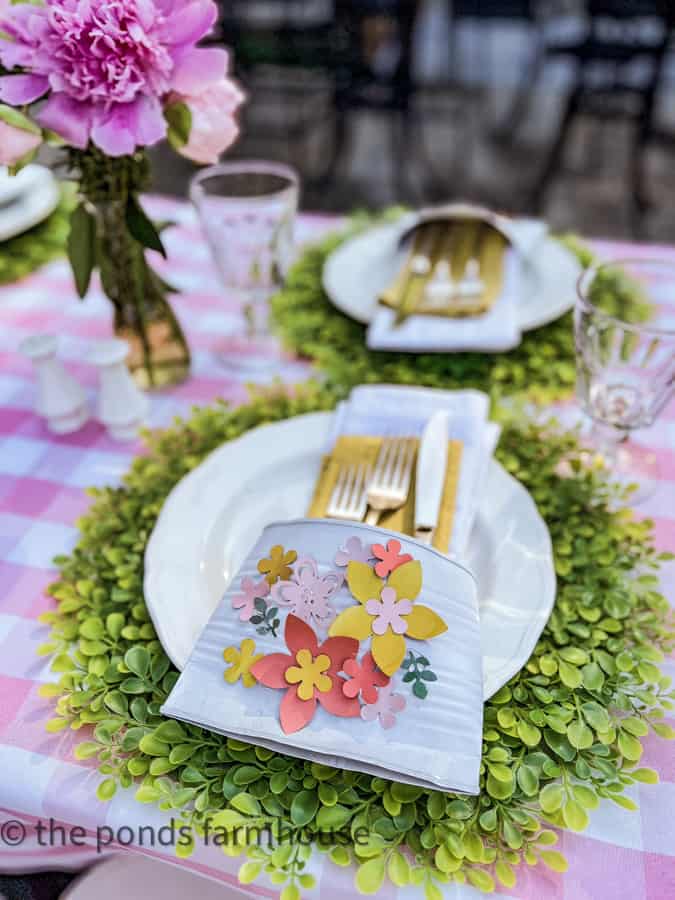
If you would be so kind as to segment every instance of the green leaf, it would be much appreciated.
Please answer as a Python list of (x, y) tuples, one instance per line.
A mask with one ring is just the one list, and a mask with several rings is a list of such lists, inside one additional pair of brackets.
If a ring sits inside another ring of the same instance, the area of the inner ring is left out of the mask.
[(230, 800), (230, 804), (233, 808), (242, 813), (249, 816), (257, 816), (261, 814), (261, 807), (259, 801), (249, 793), (241, 792)]
[(74, 752), (75, 757), (80, 760), (85, 760), (97, 755), (102, 749), (101, 745), (96, 742), (90, 741), (86, 741), (77, 745)]
[(170, 744), (175, 744), (182, 743), (186, 740), (188, 736), (185, 730), (181, 724), (174, 720), (167, 720), (160, 725), (154, 732), (154, 737), (158, 740)]
[(249, 884), (255, 881), (262, 870), (262, 863), (250, 861), (246, 861), (240, 868), (238, 872), (238, 879), (241, 884)]
[(115, 794), (117, 789), (117, 785), (114, 779), (108, 778), (100, 783), (96, 791), (96, 795), (101, 801), (106, 802), (112, 799)]
[(146, 215), (134, 194), (129, 194), (126, 210), (126, 223), (130, 233), (134, 239), (144, 247), (158, 252), (166, 258), (166, 252), (159, 234), (151, 220)]
[(150, 665), (150, 657), (148, 652), (144, 647), (136, 646), (128, 650), (124, 658), (124, 662), (127, 668), (138, 677), (142, 679), (146, 677), (149, 671)]
[(232, 777), (234, 784), (238, 786), (246, 786), (256, 781), (263, 776), (263, 772), (258, 767), (245, 765), (236, 769)]
[(539, 801), (541, 806), (545, 813), (550, 814), (557, 812), (562, 807), (563, 795), (562, 786), (559, 784), (548, 784), (539, 792)]
[(67, 243), (68, 256), (73, 273), (78, 294), (80, 298), (84, 298), (88, 290), (96, 258), (96, 220), (87, 210), (84, 204), (80, 203), (71, 214), (70, 221), (70, 230)]
[(369, 895), (378, 893), (383, 883), (385, 874), (385, 856), (381, 855), (368, 860), (360, 865), (357, 871), (356, 878), (356, 885), (359, 891), (363, 894)]
[(635, 762), (639, 760), (642, 754), (643, 750), (641, 743), (637, 738), (627, 732), (621, 731), (619, 734), (617, 743), (621, 753), (625, 758), (631, 762)]
[(572, 689), (578, 688), (582, 682), (582, 672), (575, 666), (570, 664), (564, 660), (560, 660), (558, 667), (558, 672), (561, 680), (564, 685)]
[(292, 823), (299, 827), (303, 827), (313, 820), (319, 808), (319, 798), (315, 791), (304, 790), (297, 794), (293, 800), (290, 811)]
[(339, 804), (328, 807), (320, 807), (316, 818), (316, 822), (318, 829), (328, 831), (333, 829), (337, 830), (345, 826), (350, 820), (352, 813), (349, 809)]
[(514, 887), (516, 883), (516, 875), (512, 867), (508, 864), (500, 860), (495, 864), (495, 873), (499, 881), (508, 888)]
[(599, 804), (599, 799), (595, 792), (591, 788), (584, 785), (573, 785), (572, 792), (576, 801), (586, 809), (595, 810)]
[(3, 104), (0, 104), (0, 120), (10, 126), (17, 129), (28, 132), (35, 135), (42, 135), (41, 128), (27, 116), (14, 107)]
[(563, 819), (567, 827), (575, 831), (582, 831), (587, 827), (589, 820), (588, 815), (582, 806), (574, 800), (568, 798), (562, 809)]
[(659, 776), (657, 772), (650, 768), (638, 768), (627, 773), (634, 779), (639, 782), (650, 784), (655, 784), (659, 783)]
[(175, 102), (166, 106), (164, 110), (164, 116), (168, 124), (168, 129), (167, 138), (169, 142), (174, 149), (178, 150), (185, 146), (188, 142), (192, 126), (192, 115), (188, 106), (182, 102)]
[(523, 764), (518, 768), (516, 776), (517, 782), (522, 791), (528, 796), (534, 796), (538, 793), (539, 787), (539, 778), (535, 769), (527, 765)]
[(301, 894), (299, 888), (294, 884), (290, 884), (285, 886), (281, 892), (280, 896), (280, 900), (301, 900)]
[(493, 891), (495, 886), (492, 878), (486, 870), (474, 868), (470, 868), (466, 870), (467, 880), (476, 888), (485, 893), (489, 893)]
[(568, 864), (566, 859), (560, 852), (552, 850), (541, 850), (539, 853), (539, 857), (544, 864), (550, 869), (555, 872), (560, 873), (566, 872), (568, 868)]
[(410, 882), (410, 866), (405, 856), (399, 850), (394, 850), (389, 858), (387, 866), (387, 873), (390, 880), (396, 887), (406, 887)]
[(592, 731), (586, 724), (579, 720), (576, 720), (567, 727), (567, 736), (571, 745), (577, 749), (587, 749), (592, 746), (594, 740)]

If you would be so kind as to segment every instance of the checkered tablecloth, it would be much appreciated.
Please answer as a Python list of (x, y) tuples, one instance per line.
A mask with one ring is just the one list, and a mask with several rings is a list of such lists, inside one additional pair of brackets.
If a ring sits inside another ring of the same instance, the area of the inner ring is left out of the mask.
[[(33, 410), (35, 391), (30, 364), (16, 352), (20, 339), (35, 332), (52, 332), (60, 335), (60, 354), (69, 369), (94, 395), (95, 371), (83, 361), (92, 341), (110, 335), (109, 303), (95, 291), (83, 304), (75, 299), (67, 264), (59, 260), (19, 284), (0, 289), (0, 842), (0, 872), (82, 867), (96, 857), (96, 828), (165, 824), (169, 815), (134, 801), (134, 789), (120, 790), (109, 805), (96, 800), (95, 790), (100, 778), (92, 764), (77, 762), (72, 752), (78, 738), (70, 732), (51, 735), (44, 730), (52, 705), (37, 695), (41, 683), (55, 679), (46, 661), (35, 654), (49, 632), (36, 618), (53, 604), (43, 591), (53, 579), (52, 557), (71, 550), (77, 538), (76, 519), (86, 508), (85, 486), (115, 483), (126, 469), (138, 446), (115, 443), (93, 419), (77, 434), (57, 438), (50, 434)], [(646, 741), (643, 763), (660, 771), (662, 783), (632, 789), (640, 812), (623, 811), (613, 804), (592, 814), (591, 826), (583, 836), (563, 833), (560, 844), (571, 865), (568, 873), (559, 876), (539, 867), (520, 871), (517, 888), (495, 895), (530, 900), (552, 898), (570, 900), (666, 900), (675, 897), (675, 756), (672, 745), (650, 736)], [(223, 369), (217, 359), (218, 342), (238, 325), (237, 304), (224, 297), (188, 207), (155, 199), (151, 212), (180, 224), (167, 233), (171, 280), (184, 292), (174, 302), (193, 349), (193, 375), (184, 385), (152, 398), (151, 425), (163, 425), (192, 406), (222, 398), (237, 403), (246, 399), (245, 385)], [(657, 494), (639, 512), (654, 518), (658, 547), (675, 551), (675, 403), (654, 428), (639, 437), (658, 453), (663, 475)], [(354, 896), (352, 871), (322, 865), (319, 858), (312, 865), (319, 884), (308, 896), (337, 898)], [(215, 848), (201, 849), (184, 865), (211, 877), (235, 884), (238, 864)], [(82, 828), (77, 847), (57, 830), (46, 840), (54, 846), (40, 846), (35, 824), (50, 821)], [(301, 217), (298, 235), (303, 242), (326, 232), (335, 222), (317, 217)], [(309, 370), (304, 363), (279, 355), (278, 374), (287, 381), (305, 380)], [(653, 253), (653, 249), (598, 243), (598, 252), (608, 257)], [(675, 598), (675, 564), (664, 568), (665, 592)], [(144, 847), (142, 852), (174, 860), (172, 849)], [(413, 897), (412, 889), (383, 889), (382, 897)], [(277, 896), (268, 883), (250, 888), (252, 895)], [(449, 897), (473, 897), (474, 889), (454, 887), (447, 891)], [(11, 847), (20, 831), (24, 827), (26, 839)]]

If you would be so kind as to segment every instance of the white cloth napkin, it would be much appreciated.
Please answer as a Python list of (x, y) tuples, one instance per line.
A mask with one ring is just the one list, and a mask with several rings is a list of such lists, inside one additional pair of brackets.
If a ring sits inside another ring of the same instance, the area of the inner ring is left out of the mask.
[(486, 394), (475, 390), (447, 391), (417, 387), (381, 385), (355, 387), (347, 401), (339, 405), (335, 414), (329, 441), (329, 451), (339, 435), (399, 435), (420, 436), (429, 418), (437, 411), (444, 410), (449, 413), (448, 438), (462, 441), (463, 449), (458, 484), (454, 522), (448, 554), (460, 558), (465, 555), (480, 499), (481, 486), (485, 483), (486, 470), (499, 438), (500, 427), (488, 421), (489, 400)]
[(383, 305), (378, 306), (367, 332), (367, 346), (372, 349), (401, 351), (456, 352), (476, 350), (495, 352), (506, 351), (519, 345), (521, 338), (517, 309), (521, 259), (515, 251), (507, 250), (504, 260), (504, 275), (502, 292), (489, 311), (481, 315), (453, 318), (445, 316), (412, 315), (399, 325), (395, 325), (396, 311)]

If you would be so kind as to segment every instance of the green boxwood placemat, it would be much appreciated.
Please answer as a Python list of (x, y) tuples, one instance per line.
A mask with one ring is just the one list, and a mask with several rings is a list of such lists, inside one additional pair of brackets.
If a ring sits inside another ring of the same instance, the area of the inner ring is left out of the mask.
[[(656, 772), (640, 767), (641, 738), (651, 730), (665, 738), (674, 734), (660, 719), (672, 707), (670, 685), (657, 666), (674, 639), (667, 601), (658, 592), (656, 572), (660, 558), (653, 548), (650, 522), (637, 522), (600, 475), (581, 466), (575, 434), (522, 419), (507, 421), (496, 457), (529, 489), (551, 531), (560, 586), (554, 611), (528, 665), (486, 703), (480, 798), (452, 796), (301, 761), (160, 717), (159, 709), (178, 678), (155, 635), (143, 598), (143, 552), (168, 491), (214, 448), (259, 424), (334, 406), (335, 395), (309, 385), (289, 396), (281, 388), (258, 394), (250, 404), (231, 411), (224, 406), (196, 410), (189, 420), (148, 438), (149, 454), (135, 459), (122, 487), (91, 490), (96, 502), (79, 524), (82, 537), (72, 555), (57, 560), (62, 576), (50, 589), (58, 608), (42, 617), (54, 627), (43, 654), (54, 654), (53, 669), (62, 674), (58, 683), (43, 686), (42, 694), (56, 699), (56, 715), (47, 729), (86, 728), (86, 738), (75, 750), (79, 759), (96, 758), (103, 777), (97, 792), (103, 801), (112, 798), (118, 786), (138, 784), (137, 799), (169, 809), (198, 836), (207, 821), (231, 837), (224, 851), (248, 854), (239, 874), (243, 883), (267, 876), (292, 900), (314, 881), (303, 869), (313, 848), (327, 852), (336, 865), (356, 864), (356, 885), (363, 893), (376, 893), (387, 877), (397, 885), (418, 884), (430, 900), (441, 897), (439, 885), (453, 881), (492, 891), (496, 881), (509, 888), (517, 881), (515, 867), (521, 860), (563, 871), (568, 864), (553, 846), (558, 838), (550, 826), (582, 830), (601, 797), (634, 809), (623, 789), (634, 782), (656, 782)], [(263, 827), (284, 828), (288, 839), (272, 849), (241, 846), (245, 826)], [(345, 841), (324, 846), (326, 829), (340, 829)], [(179, 856), (191, 853), (188, 843), (176, 847)]]
[[(331, 235), (306, 251), (292, 269), (284, 287), (272, 301), (272, 314), (276, 329), (289, 349), (312, 360), (333, 388), (343, 394), (356, 384), (365, 383), (415, 384), (439, 388), (479, 388), (495, 397), (526, 392), (530, 398), (545, 402), (568, 394), (573, 390), (575, 379), (574, 345), (571, 312), (541, 328), (525, 333), (519, 347), (507, 353), (487, 354), (477, 352), (450, 354), (406, 353), (369, 350), (365, 344), (365, 327), (346, 316), (333, 306), (322, 287), (322, 270), (327, 257), (343, 242), (382, 220), (359, 216), (343, 232)], [(591, 252), (574, 237), (562, 239), (585, 267), (593, 260)], [(394, 209), (383, 220), (393, 219), (401, 212)]]
[(16, 282), (48, 262), (64, 253), (69, 229), (69, 217), (74, 205), (73, 191), (68, 185), (62, 188), (62, 198), (58, 207), (45, 221), (26, 232), (0, 244), (0, 286)]

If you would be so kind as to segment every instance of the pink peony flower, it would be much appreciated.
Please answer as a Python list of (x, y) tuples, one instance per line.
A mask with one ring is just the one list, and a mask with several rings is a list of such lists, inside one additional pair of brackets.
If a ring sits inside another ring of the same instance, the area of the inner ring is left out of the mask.
[(35, 149), (42, 143), (42, 136), (29, 131), (11, 126), (0, 119), (0, 165), (9, 166), (14, 165), (19, 162), (22, 158)]
[(163, 103), (172, 91), (187, 95), (224, 80), (228, 53), (215, 48), (199, 49), (195, 45), (211, 28), (218, 14), (213, 0), (45, 0), (45, 6), (26, 4), (14, 5), (0, 16), (0, 29), (10, 35), (11, 41), (0, 40), (0, 61), (7, 68), (21, 67), (25, 72), (0, 78), (0, 99), (11, 105), (24, 105), (49, 95), (36, 119), (43, 127), (50, 128), (74, 146), (84, 149), (90, 140), (111, 157), (133, 153), (136, 147), (152, 145), (166, 136), (167, 126), (163, 114)]
[(225, 78), (192, 96), (178, 96), (189, 107), (192, 117), (192, 124), (188, 143), (178, 150), (184, 156), (198, 163), (211, 164), (217, 162), (219, 157), (237, 138), (239, 131), (235, 113), (244, 100), (244, 95), (232, 80)]

